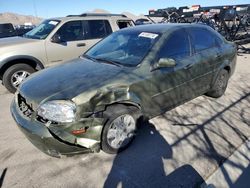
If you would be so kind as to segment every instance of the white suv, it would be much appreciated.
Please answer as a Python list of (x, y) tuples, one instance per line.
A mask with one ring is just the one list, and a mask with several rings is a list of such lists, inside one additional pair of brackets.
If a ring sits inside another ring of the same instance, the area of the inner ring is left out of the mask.
[(120, 14), (90, 14), (75, 15), (70, 15), (66, 17), (49, 19), (44, 21), (38, 26), (26, 34), (22, 37), (14, 37), (2, 39), (0, 41), (0, 78), (2, 81), (4, 86), (11, 92), (15, 92), (16, 89), (24, 79), (32, 73), (43, 68), (54, 64), (61, 63), (76, 58), (82, 54), (97, 42), (111, 33), (117, 30), (134, 25), (133, 21), (125, 16)]

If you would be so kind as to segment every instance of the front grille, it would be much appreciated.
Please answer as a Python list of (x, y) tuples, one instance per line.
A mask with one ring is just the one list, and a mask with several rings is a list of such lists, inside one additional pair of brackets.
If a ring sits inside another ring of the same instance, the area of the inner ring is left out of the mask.
[(17, 101), (20, 112), (21, 111), (23, 115), (29, 118), (31, 118), (32, 115), (34, 111), (32, 108), (31, 104), (28, 104), (25, 98), (23, 97), (19, 94), (17, 94)]

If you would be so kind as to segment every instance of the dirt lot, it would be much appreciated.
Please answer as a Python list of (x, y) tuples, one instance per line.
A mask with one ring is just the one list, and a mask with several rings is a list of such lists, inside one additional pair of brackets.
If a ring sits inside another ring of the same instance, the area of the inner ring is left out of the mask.
[[(148, 124), (142, 125), (134, 142), (130, 148), (118, 155), (110, 155), (103, 153), (81, 155), (68, 158), (59, 159), (50, 157), (37, 150), (24, 136), (18, 129), (10, 115), (9, 108), (13, 95), (8, 93), (1, 85), (0, 88), (0, 187), (44, 187), (146, 187), (192, 187), (197, 185), (208, 178), (230, 155), (250, 137), (250, 55), (238, 56), (237, 68), (235, 73), (230, 81), (228, 88), (224, 96), (218, 99), (213, 99), (203, 96), (189, 102), (175, 109), (153, 119)], [(223, 177), (231, 187), (235, 183), (229, 175), (226, 170), (223, 170)], [(244, 167), (234, 162), (230, 163), (237, 171), (243, 171)], [(240, 154), (244, 157), (244, 153)]]

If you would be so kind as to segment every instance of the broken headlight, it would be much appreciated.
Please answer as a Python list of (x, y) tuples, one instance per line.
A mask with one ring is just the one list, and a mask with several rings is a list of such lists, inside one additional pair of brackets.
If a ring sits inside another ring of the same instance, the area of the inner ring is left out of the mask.
[(67, 123), (75, 121), (76, 106), (74, 102), (63, 100), (56, 100), (52, 101), (49, 101), (45, 103), (40, 105), (37, 110), (37, 114), (43, 118), (48, 120), (60, 123)]

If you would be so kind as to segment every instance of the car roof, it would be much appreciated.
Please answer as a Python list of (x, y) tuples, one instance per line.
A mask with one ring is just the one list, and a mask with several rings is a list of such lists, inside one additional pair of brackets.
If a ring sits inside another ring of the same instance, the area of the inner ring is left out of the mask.
[(106, 15), (107, 16), (103, 15), (104, 16), (100, 15), (96, 15), (94, 14), (92, 15), (85, 16), (77, 15), (71, 15), (64, 17), (60, 17), (50, 18), (47, 20), (55, 20), (66, 21), (83, 20), (90, 20), (94, 19), (99, 20), (101, 19), (104, 20), (112, 19), (117, 20), (131, 20), (130, 18), (117, 14), (110, 14), (110, 16)]
[(181, 28), (208, 28), (208, 26), (202, 24), (198, 24), (182, 23), (162, 23), (158, 24), (151, 24), (141, 25), (133, 27), (125, 28), (120, 31), (126, 31), (124, 30), (130, 31), (147, 32), (158, 33), (162, 33), (162, 34), (170, 31), (171, 30), (175, 30)]

